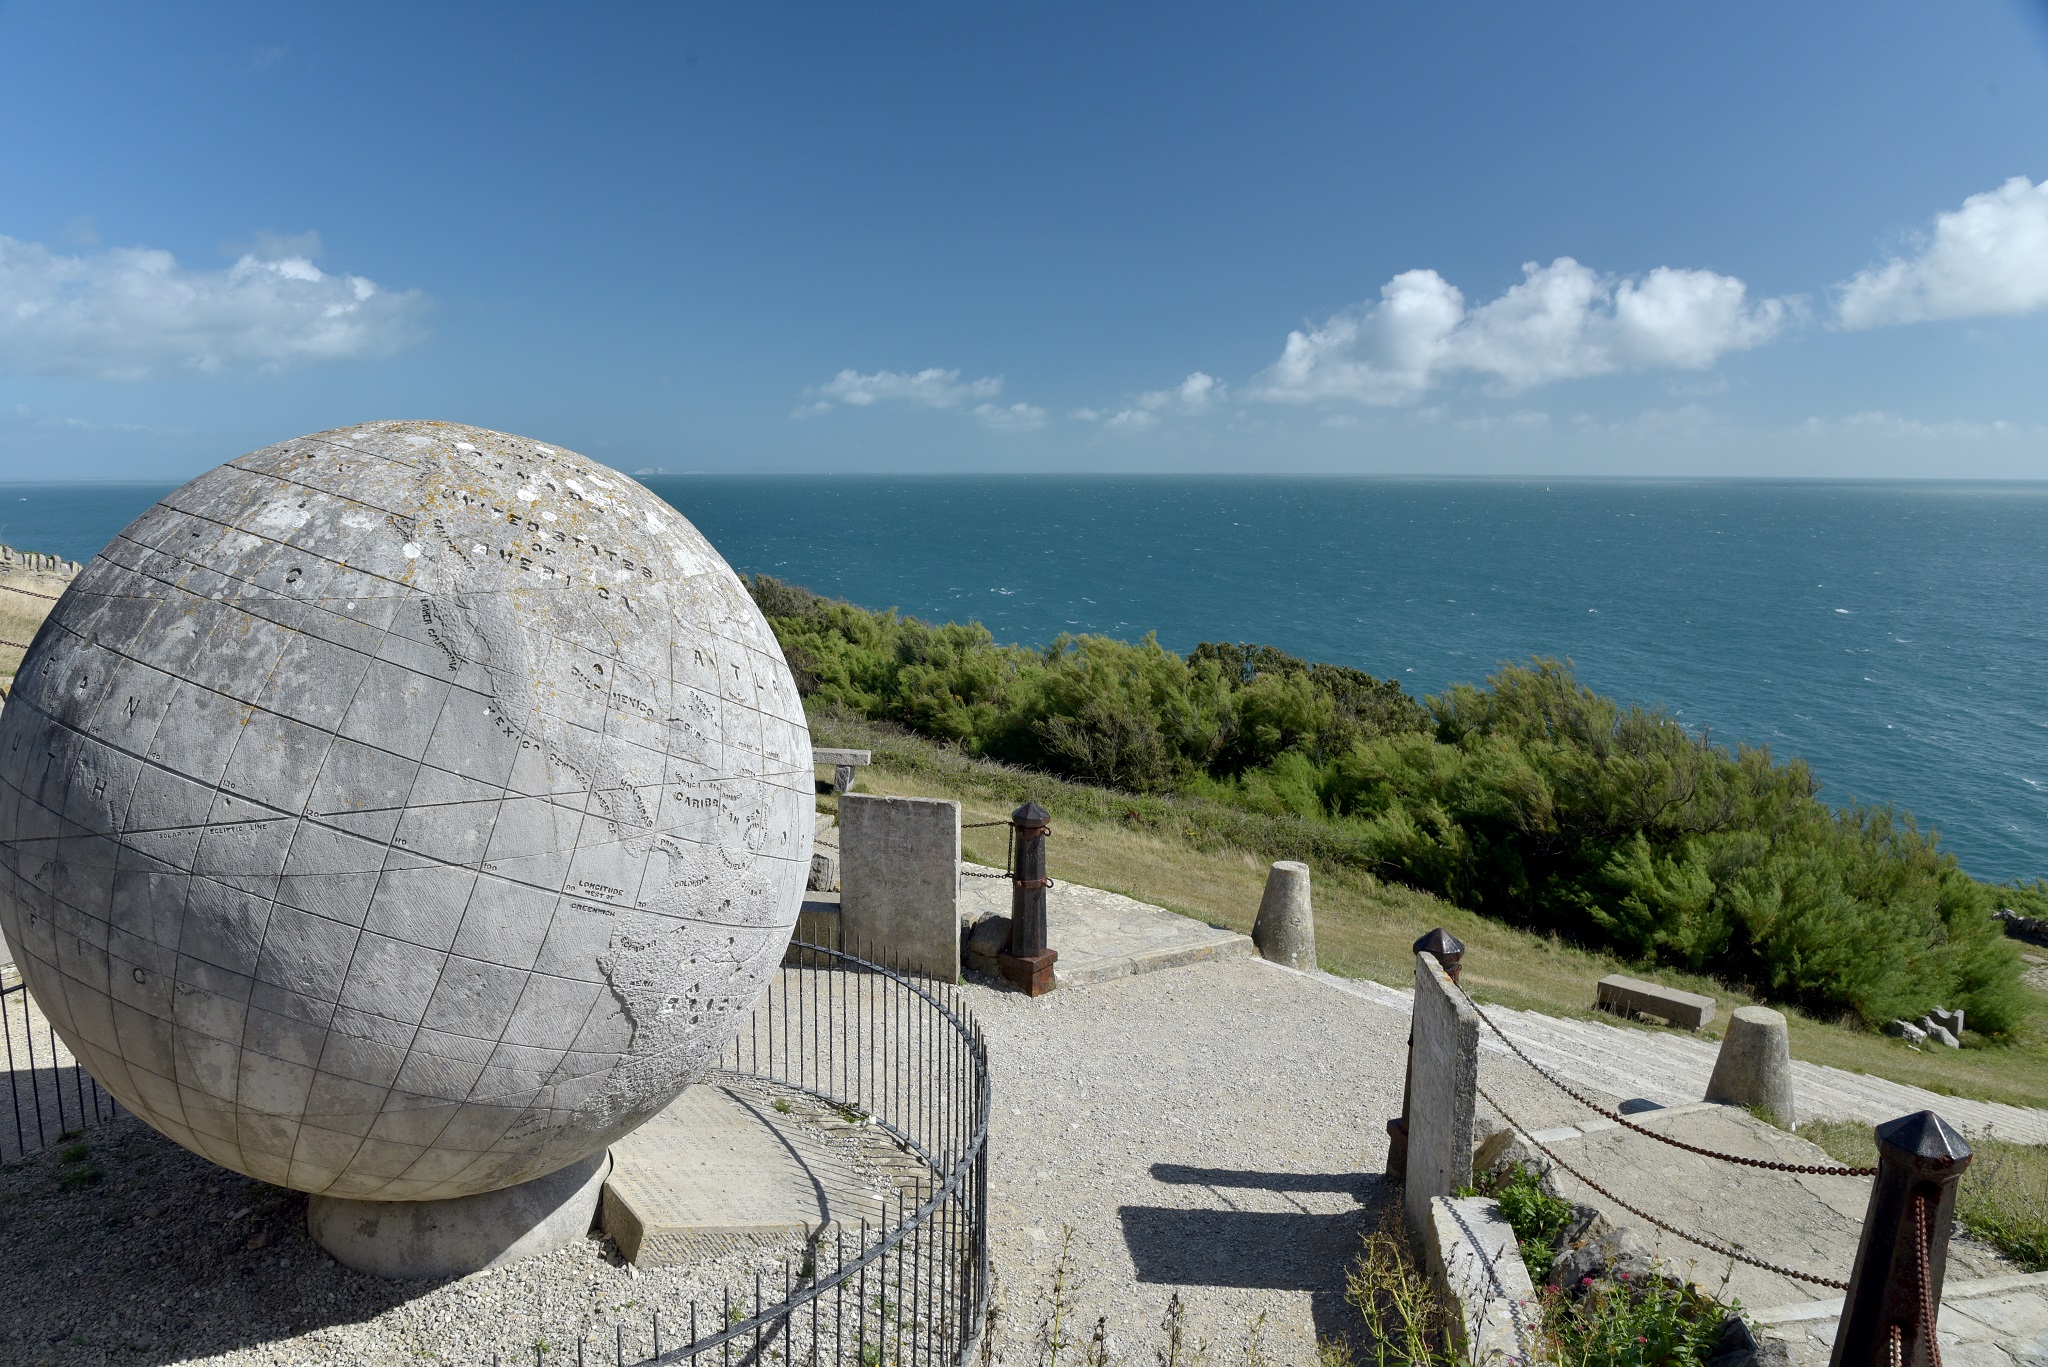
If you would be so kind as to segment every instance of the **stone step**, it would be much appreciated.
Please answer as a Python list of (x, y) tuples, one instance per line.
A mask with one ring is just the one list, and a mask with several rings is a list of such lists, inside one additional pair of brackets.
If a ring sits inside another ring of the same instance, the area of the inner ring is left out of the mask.
[(878, 1129), (855, 1124), (807, 1094), (753, 1080), (716, 1076), (689, 1089), (646, 1124), (612, 1145), (613, 1169), (604, 1186), (600, 1218), (623, 1256), (640, 1267), (687, 1264), (745, 1249), (797, 1249), (812, 1240), (886, 1221), (898, 1194), (929, 1175), (923, 1164), (897, 1150)]

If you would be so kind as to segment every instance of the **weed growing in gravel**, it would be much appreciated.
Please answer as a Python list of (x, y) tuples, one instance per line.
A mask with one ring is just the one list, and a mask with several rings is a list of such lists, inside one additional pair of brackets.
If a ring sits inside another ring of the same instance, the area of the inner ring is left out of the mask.
[(1161, 1323), (1162, 1340), (1155, 1350), (1156, 1367), (1191, 1367), (1206, 1360), (1206, 1352), (1203, 1345), (1191, 1339), (1187, 1328), (1185, 1305), (1176, 1291), (1171, 1297)]
[(59, 1186), (68, 1191), (78, 1191), (99, 1184), (105, 1176), (98, 1166), (90, 1161), (88, 1147), (83, 1141), (77, 1141), (65, 1145), (58, 1153), (61, 1166), (57, 1179)]
[(786, 1098), (777, 1097), (772, 1103), (774, 1109), (779, 1113), (786, 1115), (791, 1114), (794, 1108), (791, 1102)]
[(1046, 1297), (1046, 1308), (1038, 1329), (1037, 1343), (1039, 1367), (1058, 1367), (1062, 1355), (1072, 1347), (1071, 1324), (1077, 1309), (1075, 1297), (1075, 1274), (1072, 1255), (1073, 1227), (1063, 1225), (1060, 1254), (1053, 1271)]
[[(1347, 1275), (1346, 1299), (1359, 1313), (1365, 1323), (1367, 1360), (1375, 1367), (1456, 1367), (1458, 1360), (1452, 1346), (1451, 1318), (1432, 1285), (1416, 1263), (1400, 1221), (1398, 1207), (1388, 1207), (1378, 1228), (1366, 1236), (1361, 1254)], [(1344, 1359), (1348, 1364), (1351, 1353), (1340, 1348)]]

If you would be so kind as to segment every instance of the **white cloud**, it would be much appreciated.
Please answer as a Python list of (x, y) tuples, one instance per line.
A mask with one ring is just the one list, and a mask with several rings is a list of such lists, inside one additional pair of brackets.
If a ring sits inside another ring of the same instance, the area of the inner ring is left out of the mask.
[(389, 292), (363, 276), (326, 274), (316, 267), (317, 238), (266, 239), (223, 271), (187, 271), (166, 251), (128, 247), (82, 256), (59, 255), (43, 245), (0, 236), (0, 370), (132, 382), (187, 374), (274, 373), (326, 362), (389, 354), (419, 339), (425, 299), (418, 291)]
[(1932, 236), (1920, 239), (1917, 253), (1862, 272), (1837, 287), (1838, 317), (1846, 328), (1863, 328), (1928, 320), (2026, 312), (2048, 306), (2048, 179), (2037, 186), (2017, 175), (1995, 190), (1969, 196), (1958, 210), (1937, 215)]
[(971, 410), (982, 425), (998, 431), (1032, 431), (1045, 426), (1049, 416), (1046, 409), (1020, 402), (1006, 406), (983, 402)]
[(1828, 418), (1810, 417), (1797, 430), (1806, 435), (1845, 435), (1878, 437), (1897, 440), (1979, 441), (2023, 435), (2026, 430), (2005, 420), (1979, 421), (1959, 419), (1930, 422), (1880, 410), (1866, 410), (1844, 416)]
[(1546, 266), (1524, 265), (1525, 279), (1492, 301), (1468, 310), (1463, 294), (1433, 270), (1406, 271), (1383, 285), (1378, 303), (1346, 309), (1315, 328), (1290, 333), (1280, 358), (1253, 382), (1255, 396), (1278, 401), (1346, 400), (1384, 405), (1412, 402), (1454, 372), (1491, 376), (1511, 392), (1560, 380), (1631, 370), (1705, 368), (1724, 354), (1761, 345), (1781, 330), (1793, 306), (1786, 300), (1749, 301), (1743, 280), (1710, 272), (1659, 267), (1639, 279), (1602, 276), (1566, 256)]
[(1129, 431), (1142, 431), (1156, 426), (1163, 418), (1173, 416), (1200, 416), (1209, 412), (1224, 398), (1227, 389), (1223, 382), (1201, 371), (1195, 371), (1175, 388), (1140, 393), (1120, 410), (1109, 413), (1091, 408), (1074, 409), (1068, 416), (1080, 421), (1099, 422), (1110, 428)]
[(838, 403), (863, 408), (885, 402), (900, 402), (924, 408), (965, 411), (990, 430), (1013, 432), (1033, 431), (1044, 426), (1051, 416), (1044, 408), (1021, 402), (1005, 405), (995, 402), (1005, 385), (1001, 377), (986, 377), (963, 382), (960, 370), (935, 368), (914, 372), (879, 371), (866, 375), (849, 368), (807, 394), (811, 401), (799, 406), (791, 415), (802, 419), (831, 412)]
[(828, 411), (834, 402), (863, 407), (886, 401), (902, 401), (918, 406), (946, 409), (955, 408), (981, 400), (991, 400), (1000, 393), (1004, 382), (998, 377), (987, 377), (962, 383), (959, 369), (929, 368), (915, 373), (883, 371), (865, 375), (847, 368), (815, 391), (820, 397), (812, 407), (818, 411)]

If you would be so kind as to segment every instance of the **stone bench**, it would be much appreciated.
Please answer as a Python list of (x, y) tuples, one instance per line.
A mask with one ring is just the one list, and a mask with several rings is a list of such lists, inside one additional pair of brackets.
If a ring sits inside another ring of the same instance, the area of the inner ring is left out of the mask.
[(835, 771), (833, 792), (842, 794), (851, 790), (854, 779), (854, 768), (871, 765), (871, 752), (863, 749), (813, 748), (814, 766), (832, 765)]
[(1712, 997), (1683, 991), (1620, 975), (1609, 975), (1597, 983), (1596, 1008), (1626, 1017), (1641, 1015), (1658, 1017), (1677, 1027), (1695, 1031), (1714, 1020), (1717, 1002)]

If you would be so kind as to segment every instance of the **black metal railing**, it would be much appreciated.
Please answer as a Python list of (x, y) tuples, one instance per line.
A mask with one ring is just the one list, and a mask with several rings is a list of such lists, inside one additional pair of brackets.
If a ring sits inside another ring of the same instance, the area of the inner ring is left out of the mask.
[(25, 985), (10, 964), (0, 970), (0, 1030), (5, 1030), (5, 1053), (12, 1110), (11, 1123), (0, 1122), (0, 1162), (12, 1161), (39, 1151), (63, 1138), (114, 1118), (117, 1106), (112, 1097), (81, 1067), (30, 998)]
[[(542, 1324), (447, 1326), (444, 1341), (413, 1344), (445, 1361), (545, 1367), (686, 1363), (696, 1367), (963, 1367), (974, 1355), (989, 1299), (988, 1182), (989, 1072), (986, 1042), (954, 986), (912, 977), (837, 950), (795, 941), (753, 1015), (703, 1084), (766, 1094), (772, 1109), (814, 1110), (854, 1137), (883, 1190), (862, 1219), (840, 1218), (781, 1257), (776, 1272), (756, 1271), (704, 1299), (650, 1305), (643, 1282), (633, 1319), (559, 1309)], [(115, 1103), (74, 1060), (18, 981), (10, 976), (3, 987), (14, 1123), (0, 1135), (0, 1150), (15, 1158), (115, 1116)], [(505, 1340), (533, 1345), (507, 1351)]]
[(902, 1157), (881, 1218), (840, 1225), (782, 1259), (778, 1274), (756, 1273), (738, 1298), (728, 1289), (714, 1305), (696, 1301), (653, 1311), (644, 1324), (591, 1326), (570, 1342), (532, 1348), (530, 1357), (491, 1356), (492, 1367), (660, 1364), (729, 1367), (963, 1367), (974, 1356), (989, 1298), (988, 1183), (989, 1070), (986, 1042), (954, 986), (911, 977), (848, 953), (799, 941), (791, 944), (784, 967), (707, 1084), (760, 1083), (815, 1099)]

